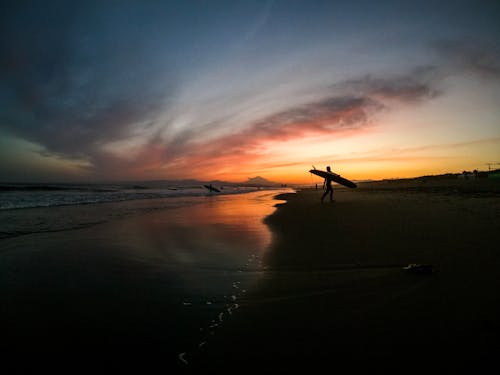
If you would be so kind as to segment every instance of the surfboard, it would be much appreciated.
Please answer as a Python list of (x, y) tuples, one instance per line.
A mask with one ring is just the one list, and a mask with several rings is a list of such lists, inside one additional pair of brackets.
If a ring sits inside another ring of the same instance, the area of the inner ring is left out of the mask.
[(210, 185), (202, 185), (206, 188), (211, 192), (220, 192), (220, 190)]
[(350, 188), (356, 188), (357, 186), (356, 184), (349, 180), (344, 178), (337, 174), (330, 172), (320, 170), (312, 169), (309, 172), (318, 176), (329, 179), (335, 182)]

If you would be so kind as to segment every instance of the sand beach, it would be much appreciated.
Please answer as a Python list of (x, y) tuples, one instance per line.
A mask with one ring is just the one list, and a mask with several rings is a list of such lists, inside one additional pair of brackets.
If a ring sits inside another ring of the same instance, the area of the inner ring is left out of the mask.
[[(495, 364), (500, 325), (498, 234), (500, 205), (498, 181), (487, 180), (453, 181), (384, 181), (359, 184), (358, 189), (335, 188), (335, 203), (320, 203), (321, 191), (309, 187), (283, 193), (265, 191), (238, 195), (110, 203), (95, 205), (34, 209), (3, 213), (5, 222), (20, 223), (24, 216), (54, 225), (57, 230), (26, 234), (2, 239), (2, 291), (3, 357), (13, 369), (59, 372), (84, 372), (98, 369), (117, 372), (150, 373), (160, 370), (178, 373), (269, 371), (286, 372), (299, 369), (316, 372), (326, 367), (343, 373), (379, 369), (396, 373), (426, 370), (477, 369)], [(64, 218), (85, 217), (85, 225), (70, 229), (60, 226)], [(406, 268), (415, 263), (424, 268)], [(121, 213), (109, 219), (110, 212)]]
[[(242, 300), (240, 313), (220, 328), (210, 344), (194, 363), (201, 368), (249, 368), (288, 371), (299, 368), (312, 370), (324, 368), (349, 373), (355, 370), (390, 370), (396, 373), (418, 371), (445, 371), (469, 368), (478, 370), (495, 364), (500, 330), (500, 318), (498, 237), (500, 206), (498, 181), (459, 181), (455, 179), (434, 182), (410, 181), (385, 181), (361, 184), (357, 189), (336, 188), (334, 203), (320, 203), (321, 190), (306, 189), (279, 197), (287, 200), (266, 221), (274, 233), (273, 242), (265, 258), (266, 270), (257, 287)], [(404, 269), (412, 264), (423, 264), (426, 268)]]

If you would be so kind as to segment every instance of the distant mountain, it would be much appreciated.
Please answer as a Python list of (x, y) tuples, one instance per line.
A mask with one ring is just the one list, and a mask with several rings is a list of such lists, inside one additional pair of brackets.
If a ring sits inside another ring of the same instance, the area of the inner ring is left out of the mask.
[(281, 184), (271, 181), (270, 181), (260, 176), (255, 176), (257, 177), (249, 178), (246, 182), (242, 183), (242, 185), (253, 186), (264, 186), (268, 187), (273, 186), (278, 186)]

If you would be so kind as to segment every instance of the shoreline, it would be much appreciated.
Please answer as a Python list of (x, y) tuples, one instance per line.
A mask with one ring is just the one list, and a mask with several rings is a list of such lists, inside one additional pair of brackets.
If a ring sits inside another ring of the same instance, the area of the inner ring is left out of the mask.
[[(176, 369), (183, 365), (178, 356), (187, 351), (186, 361), (222, 322), (239, 313), (237, 298), (255, 284), (261, 273), (260, 258), (271, 242), (271, 231), (261, 220), (275, 210), (273, 196), (279, 192), (257, 191), (246, 194), (218, 196), (167, 203), (160, 208), (150, 201), (131, 204), (95, 205), (93, 211), (83, 218), (80, 207), (59, 210), (51, 215), (61, 222), (113, 215), (109, 221), (72, 230), (43, 232), (3, 239), (0, 254), (0, 281), (3, 302), (0, 311), (5, 341), (0, 346), (4, 355), (9, 357), (6, 368), (21, 369), (29, 374), (32, 365), (58, 373), (95, 367), (125, 371), (137, 370)], [(33, 225), (39, 228), (41, 209), (36, 213), (19, 218), (33, 221)], [(22, 362), (26, 357), (30, 358), (30, 363)], [(124, 210), (125, 215), (116, 215)]]
[[(465, 194), (456, 190), (454, 184), (448, 184), (445, 190), (416, 191), (412, 186), (386, 185), (383, 190), (361, 185), (359, 189), (334, 189), (336, 203), (319, 203), (321, 190), (305, 189), (275, 197), (287, 202), (278, 206), (274, 213), (264, 220), (273, 232), (273, 241), (264, 258), (266, 271), (258, 286), (241, 301), (241, 312), (221, 329), (203, 355), (198, 359), (199, 367), (227, 368), (243, 363), (256, 368), (276, 368), (289, 370), (298, 367), (318, 368), (334, 363), (336, 368), (403, 368), (410, 365), (421, 368), (457, 369), (469, 366), (476, 368), (493, 364), (500, 330), (500, 301), (496, 296), (500, 283), (497, 279), (500, 269), (495, 245), (499, 228), (498, 183), (493, 191)], [(432, 272), (422, 274), (405, 270), (412, 263), (432, 265)]]
[(178, 207), (185, 205), (203, 204), (206, 200), (219, 197), (226, 198), (248, 194), (278, 190), (276, 189), (241, 191), (215, 195), (208, 193), (201, 195), (182, 195), (163, 197), (145, 198), (114, 201), (104, 201), (88, 203), (76, 203), (47, 206), (25, 207), (4, 209), (0, 209), (0, 240), (40, 233), (62, 232), (82, 229), (105, 223), (113, 220), (126, 218), (135, 215), (140, 215)]

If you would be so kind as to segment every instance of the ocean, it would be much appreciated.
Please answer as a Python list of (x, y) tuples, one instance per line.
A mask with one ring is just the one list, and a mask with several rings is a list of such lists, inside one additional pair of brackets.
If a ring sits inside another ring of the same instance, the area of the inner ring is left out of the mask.
[[(7, 238), (31, 233), (57, 231), (80, 228), (104, 222), (117, 217), (195, 202), (197, 197), (205, 197), (215, 195), (202, 186), (171, 186), (160, 188), (150, 188), (139, 185), (81, 184), (0, 184), (0, 238)], [(238, 194), (259, 190), (252, 187), (225, 187), (218, 195)], [(113, 210), (104, 211), (93, 205), (114, 202), (129, 202), (129, 204), (113, 206)], [(63, 206), (80, 206), (78, 214), (68, 217)], [(51, 208), (50, 210), (20, 211), (20, 209)], [(176, 198), (167, 200), (164, 198)], [(149, 200), (155, 200), (152, 204)]]
[[(126, 184), (121, 185), (117, 184), (5, 184), (0, 184), (0, 210), (41, 207), (49, 207), (67, 205), (77, 205), (124, 201), (189, 196), (204, 196), (211, 194), (203, 185), (173, 186), (166, 186), (159, 188)], [(220, 194), (238, 194), (258, 190), (258, 187), (247, 187), (230, 186), (221, 188)]]
[(160, 361), (166, 369), (186, 366), (199, 351), (209, 349), (211, 337), (217, 334), (217, 329), (239, 311), (241, 302), (247, 292), (257, 285), (265, 270), (265, 257), (273, 236), (263, 220), (275, 210), (275, 195), (289, 190), (259, 190), (236, 194), (236, 190), (224, 189), (224, 194), (210, 194), (199, 188), (168, 190), (122, 189), (84, 188), (72, 186), (68, 189), (14, 189), (2, 192), (0, 255), (0, 276), (2, 347), (4, 353), (37, 355), (47, 360), (53, 352), (66, 358), (104, 358), (108, 361), (118, 360), (123, 364), (129, 359), (140, 357), (147, 361)]

